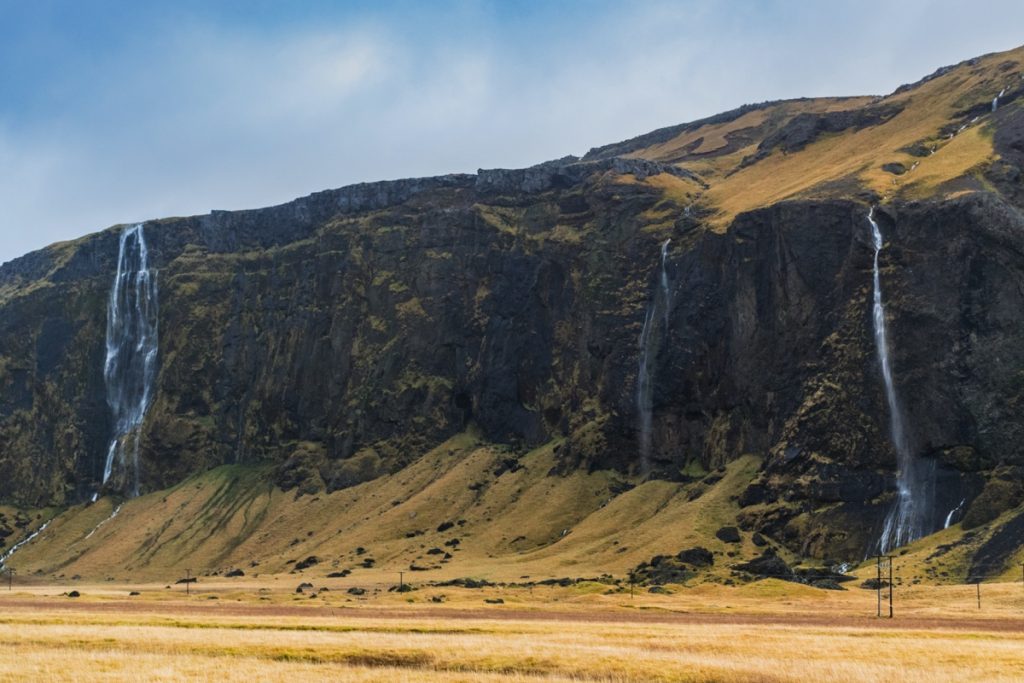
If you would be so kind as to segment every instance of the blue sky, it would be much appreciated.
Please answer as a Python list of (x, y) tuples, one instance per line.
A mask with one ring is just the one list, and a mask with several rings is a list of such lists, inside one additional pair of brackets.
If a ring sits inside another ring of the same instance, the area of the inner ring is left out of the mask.
[(1024, 43), (1024, 4), (1018, 0), (922, 0), (835, 2), (760, 1), (538, 2), (519, 1), (299, 2), (181, 0), (166, 4), (105, 0), (0, 0), (0, 261), (122, 222), (275, 204), (322, 189), (363, 181), (528, 165), (753, 102), (787, 97), (886, 93), (945, 64)]

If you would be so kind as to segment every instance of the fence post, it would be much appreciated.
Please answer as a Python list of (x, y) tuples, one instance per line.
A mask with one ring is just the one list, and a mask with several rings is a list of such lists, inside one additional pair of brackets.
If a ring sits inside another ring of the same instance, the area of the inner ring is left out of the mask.
[(888, 556), (889, 572), (889, 617), (891, 620), (894, 616), (893, 601), (893, 592), (894, 588), (893, 583), (893, 556)]
[(876, 586), (877, 608), (877, 618), (881, 618), (881, 592), (882, 588), (881, 573), (881, 557), (880, 555), (876, 557)]

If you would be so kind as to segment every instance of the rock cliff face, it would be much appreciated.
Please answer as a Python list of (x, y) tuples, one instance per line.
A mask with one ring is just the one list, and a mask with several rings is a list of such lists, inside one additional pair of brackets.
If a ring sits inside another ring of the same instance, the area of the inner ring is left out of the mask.
[[(640, 157), (636, 143), (624, 149), (630, 158), (599, 153), (525, 169), (361, 185), (320, 193), (274, 208), (147, 222), (144, 229), (160, 284), (159, 368), (155, 398), (141, 433), (141, 488), (154, 491), (221, 463), (267, 464), (277, 485), (309, 491), (341, 489), (398, 469), (454, 434), (475, 426), (488, 440), (524, 447), (560, 440), (561, 470), (609, 468), (639, 475), (637, 388), (642, 327), (651, 325), (650, 476), (676, 480), (701, 475), (747, 453), (763, 457), (762, 472), (740, 498), (740, 522), (808, 555), (863, 556), (870, 548), (895, 497), (895, 455), (888, 438), (888, 413), (872, 336), (872, 248), (868, 209), (883, 198), (869, 188), (847, 193), (848, 180), (740, 213), (723, 229), (706, 221), (718, 211), (703, 172)], [(1024, 501), (1019, 484), (1024, 467), (1024, 218), (1019, 207), (1022, 116), (1020, 104), (1002, 109), (993, 143), (1003, 154), (980, 175), (954, 181), (949, 192), (890, 197), (876, 214), (887, 240), (881, 259), (895, 375), (914, 453), (935, 463), (935, 528), (963, 501), (964, 524), (982, 524)], [(29, 506), (71, 504), (98, 492), (112, 429), (103, 376), (107, 302), (117, 262), (119, 231), (114, 229), (24, 257), (0, 268), (0, 501)], [(882, 125), (905, 110), (872, 102), (864, 115), (789, 113), (744, 149), (723, 145), (744, 169), (770, 155), (814, 148), (816, 134)], [(657, 288), (668, 287), (665, 316), (647, 315)], [(712, 123), (735, 127), (739, 118), (763, 113), (754, 106)], [(658, 134), (657, 145), (700, 127)], [(792, 150), (775, 149), (809, 126)], [(663, 277), (659, 250), (669, 238)]]

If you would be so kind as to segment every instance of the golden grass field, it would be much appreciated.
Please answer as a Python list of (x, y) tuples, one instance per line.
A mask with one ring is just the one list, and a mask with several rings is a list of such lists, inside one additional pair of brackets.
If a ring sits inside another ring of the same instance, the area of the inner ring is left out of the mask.
[[(593, 587), (460, 589), (422, 587), (405, 595), (383, 592), (357, 600), (339, 589), (309, 597), (289, 591), (296, 578), (284, 577), (288, 590), (276, 581), (198, 584), (192, 596), (161, 586), (77, 586), (83, 597), (65, 598), (66, 586), (20, 586), (0, 598), (0, 680), (151, 681), (207, 680), (468, 681), (944, 681), (1019, 681), (1024, 675), (1024, 589), (1019, 582), (984, 585), (982, 610), (978, 610), (973, 586), (911, 587), (898, 591), (896, 619), (875, 619), (875, 593), (866, 590), (824, 591), (769, 580), (742, 587), (705, 586), (662, 595), (594, 592)], [(506, 603), (492, 606), (483, 600), (501, 597)], [(443, 595), (446, 601), (437, 605), (430, 599)]]
[[(53, 516), (51, 524), (9, 560), (17, 570), (14, 590), (0, 592), (0, 680), (680, 681), (860, 681), (873, 678), (907, 681), (1024, 681), (1024, 594), (1018, 557), (985, 584), (979, 610), (974, 586), (963, 585), (971, 555), (958, 524), (903, 549), (895, 561), (896, 619), (876, 619), (876, 593), (857, 586), (876, 572), (870, 561), (850, 570), (858, 579), (837, 592), (769, 579), (730, 587), (732, 565), (761, 553), (748, 538), (729, 547), (714, 537), (715, 529), (736, 519), (736, 493), (760, 463), (755, 457), (740, 458), (720, 473), (721, 479), (694, 501), (691, 484), (649, 481), (616, 496), (608, 494), (614, 473), (596, 472), (549, 478), (552, 459), (549, 445), (521, 458), (522, 470), (493, 477), (503, 451), (468, 434), (459, 436), (397, 474), (329, 495), (299, 496), (260, 484), (260, 469), (220, 468), (168, 489), (116, 505), (109, 499), (63, 511), (35, 510), (25, 535)], [(671, 553), (695, 545), (705, 545), (715, 553), (715, 567), (660, 595), (639, 586), (632, 597), (626, 572), (656, 553)], [(530, 588), (525, 583), (555, 577), (599, 577), (604, 573), (618, 578)], [(499, 585), (473, 589), (432, 585), (460, 577), (484, 578)], [(175, 581), (188, 568), (200, 579), (190, 596)], [(293, 563), (315, 553), (321, 562), (300, 572)], [(453, 551), (445, 563), (428, 551), (434, 546)], [(402, 572), (414, 591), (393, 593)], [(465, 522), (441, 533), (439, 524), (455, 520)], [(225, 578), (230, 568), (243, 568), (245, 576)], [(296, 593), (299, 582), (311, 583), (315, 590)], [(456, 535), (462, 540), (457, 550), (444, 543)]]

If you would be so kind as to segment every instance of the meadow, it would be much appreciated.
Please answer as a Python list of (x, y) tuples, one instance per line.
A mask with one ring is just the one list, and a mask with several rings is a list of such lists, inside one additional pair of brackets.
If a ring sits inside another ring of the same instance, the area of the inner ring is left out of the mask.
[(914, 586), (898, 589), (896, 618), (875, 618), (876, 594), (868, 590), (826, 591), (769, 580), (738, 587), (704, 585), (691, 588), (671, 587), (666, 595), (624, 590), (589, 582), (567, 587), (495, 586), (477, 590), (422, 585), (407, 593), (396, 593), (387, 582), (367, 586), (365, 596), (351, 596), (344, 581), (318, 581), (314, 589), (296, 593), (292, 576), (275, 579), (199, 582), (187, 596), (182, 586), (136, 585), (18, 585), (0, 597), (0, 680), (155, 681), (209, 680), (460, 681), (858, 681), (877, 679), (908, 681), (1019, 681), (1024, 675), (1024, 589), (1020, 583), (984, 584), (982, 608), (978, 609), (975, 586)]

